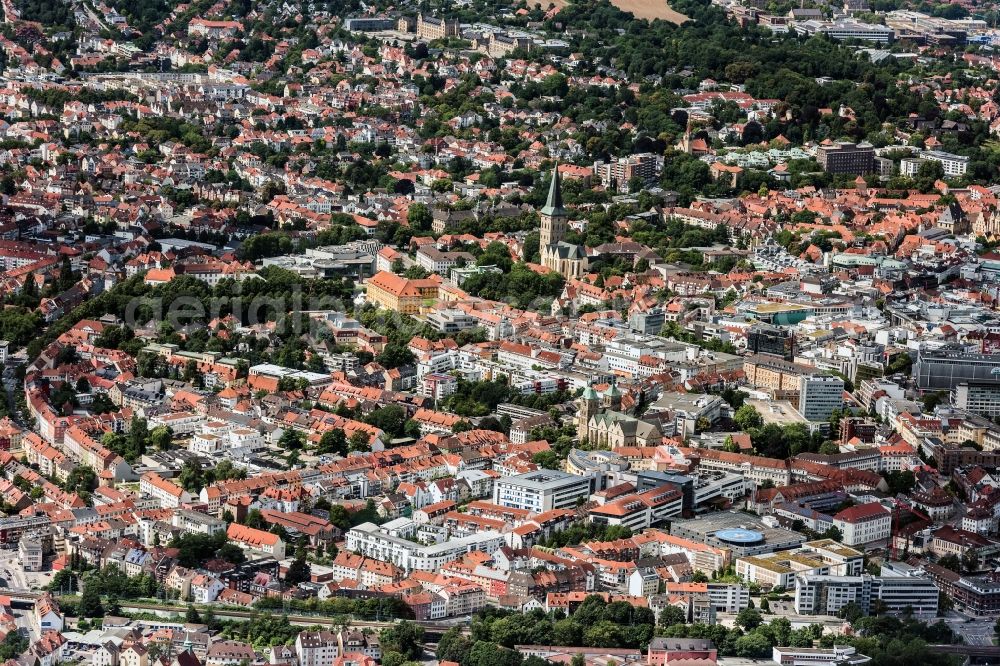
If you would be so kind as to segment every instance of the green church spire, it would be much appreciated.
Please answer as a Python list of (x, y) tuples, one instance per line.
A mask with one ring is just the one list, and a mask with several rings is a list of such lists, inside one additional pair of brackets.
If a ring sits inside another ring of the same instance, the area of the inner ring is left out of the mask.
[(563, 206), (563, 201), (561, 191), (561, 184), (558, 169), (558, 160), (553, 171), (546, 203), (540, 212), (544, 215), (553, 216), (564, 216), (566, 212)]

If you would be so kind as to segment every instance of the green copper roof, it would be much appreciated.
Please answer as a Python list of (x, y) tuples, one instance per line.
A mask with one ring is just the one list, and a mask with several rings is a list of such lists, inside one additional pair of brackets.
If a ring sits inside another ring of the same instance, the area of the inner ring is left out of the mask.
[(597, 400), (599, 396), (595, 389), (594, 389), (592, 385), (588, 385), (588, 386), (583, 392), (581, 397), (585, 400)]
[(558, 161), (553, 170), (553, 175), (550, 182), (550, 186), (546, 202), (544, 206), (541, 210), (542, 214), (551, 216), (560, 215), (565, 215), (565, 210), (563, 206), (563, 201), (561, 193), (561, 181), (558, 170)]

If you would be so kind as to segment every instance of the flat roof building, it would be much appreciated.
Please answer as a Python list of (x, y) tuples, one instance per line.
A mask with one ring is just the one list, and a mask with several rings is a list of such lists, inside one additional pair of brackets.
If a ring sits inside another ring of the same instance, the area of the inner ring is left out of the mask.
[(863, 23), (847, 19), (842, 19), (834, 21), (816, 20), (794, 21), (793, 26), (797, 33), (806, 35), (823, 34), (834, 40), (855, 40), (886, 44), (893, 40), (894, 32), (891, 28), (878, 24)]
[(969, 353), (958, 347), (947, 347), (933, 350), (921, 349), (918, 353), (912, 372), (919, 390), (950, 390), (962, 383), (975, 383), (981, 385), (1000, 385), (1000, 355)]
[(772, 527), (755, 517), (744, 513), (728, 512), (709, 513), (692, 520), (676, 520), (671, 523), (670, 534), (718, 548), (729, 548), (735, 558), (795, 548), (805, 541), (805, 537), (799, 533), (778, 527)]
[(541, 470), (497, 480), (494, 485), (493, 502), (501, 506), (523, 509), (538, 513), (555, 509), (572, 509), (587, 499), (594, 490), (594, 476), (579, 476), (556, 470)]
[(844, 403), (843, 395), (845, 385), (843, 380), (838, 377), (827, 375), (814, 375), (799, 377), (799, 397), (798, 410), (806, 420), (817, 422), (829, 421), (833, 412), (842, 410)]
[(874, 148), (869, 144), (856, 144), (848, 142), (839, 142), (829, 145), (821, 145), (816, 152), (816, 159), (825, 172), (836, 174), (857, 174), (861, 175), (871, 173), (874, 169)]

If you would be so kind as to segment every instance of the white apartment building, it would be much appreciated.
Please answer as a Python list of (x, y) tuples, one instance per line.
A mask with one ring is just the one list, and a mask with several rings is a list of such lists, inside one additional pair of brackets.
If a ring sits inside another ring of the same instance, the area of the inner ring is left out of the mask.
[(340, 655), (338, 635), (330, 631), (318, 631), (314, 632), (304, 631), (297, 636), (294, 647), (299, 666), (331, 666)]
[(739, 584), (729, 583), (710, 582), (706, 584), (709, 602), (715, 609), (719, 613), (737, 614), (742, 610), (749, 607), (750, 597), (749, 588)]
[(494, 485), (493, 502), (501, 506), (523, 509), (538, 513), (558, 509), (573, 509), (594, 491), (594, 479), (589, 476), (578, 476), (564, 472), (552, 470), (541, 470), (497, 480)]
[(491, 530), (469, 536), (429, 545), (424, 545), (387, 531), (372, 523), (363, 523), (348, 531), (346, 537), (347, 549), (364, 556), (390, 563), (407, 571), (436, 571), (446, 564), (474, 551), (479, 551), (491, 554), (501, 548), (506, 543), (501, 533)]
[(188, 449), (193, 452), (206, 456), (213, 456), (218, 454), (225, 450), (225, 439), (215, 434), (202, 432), (203, 433), (196, 433), (191, 439), (188, 445)]
[(437, 373), (429, 373), (422, 375), (418, 388), (419, 394), (424, 396), (433, 400), (441, 400), (455, 393), (457, 388), (458, 382), (457, 378), (449, 374)]
[(970, 158), (941, 151), (935, 150), (929, 150), (920, 152), (921, 159), (935, 161), (941, 163), (946, 176), (953, 177), (965, 175), (967, 171)]
[(201, 534), (212, 535), (226, 530), (226, 522), (208, 514), (197, 511), (187, 510), (180, 509), (174, 512), (170, 522), (174, 527), (178, 527), (188, 532), (196, 532)]
[(43, 564), (43, 548), (41, 543), (38, 539), (23, 535), (18, 544), (18, 550), (23, 570), (27, 572), (37, 572), (42, 570)]
[(266, 443), (263, 436), (257, 431), (249, 428), (238, 428), (231, 424), (221, 424), (217, 422), (203, 426), (202, 432), (194, 433), (188, 444), (188, 449), (196, 453), (211, 457), (235, 448), (247, 448), (251, 450), (266, 448)]
[(165, 426), (170, 427), (174, 435), (181, 436), (189, 435), (196, 431), (205, 420), (205, 416), (194, 412), (178, 412), (172, 413), (153, 415), (149, 418), (149, 429), (159, 426)]
[(449, 351), (435, 354), (431, 353), (427, 353), (418, 357), (417, 368), (417, 374), (418, 378), (422, 377), (428, 374), (444, 374), (457, 368), (459, 359), (457, 353)]
[(668, 340), (662, 337), (645, 335), (632, 335), (607, 342), (604, 349), (609, 371), (619, 371), (638, 376), (649, 376), (657, 371), (654, 367), (640, 362), (643, 356), (658, 358), (668, 362), (680, 363), (694, 360), (697, 355), (697, 348)]
[(194, 496), (170, 480), (165, 479), (155, 472), (148, 472), (140, 477), (140, 493), (152, 497), (159, 502), (160, 506), (164, 508), (177, 508), (183, 503), (194, 501)]

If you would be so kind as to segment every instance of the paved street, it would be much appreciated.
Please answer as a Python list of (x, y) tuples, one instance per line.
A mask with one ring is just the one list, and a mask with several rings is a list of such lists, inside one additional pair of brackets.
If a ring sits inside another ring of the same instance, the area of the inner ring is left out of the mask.
[(31, 620), (31, 611), (25, 611), (20, 614), (16, 614), (15, 617), (16, 624), (19, 630), (27, 635), (30, 641), (33, 642), (37, 640), (39, 636)]
[(36, 572), (26, 572), (21, 569), (17, 551), (7, 550), (0, 550), (0, 587), (31, 590), (45, 588), (51, 581), (54, 574), (52, 571)]
[(994, 644), (995, 630), (995, 620), (990, 618), (970, 618), (964, 614), (952, 611), (943, 619), (952, 630), (961, 635), (968, 645), (979, 646), (988, 646)]
[(25, 574), (21, 569), (18, 559), (16, 551), (5, 551), (0, 551), (0, 579), (2, 579), (5, 587), (17, 589), (27, 589)]

